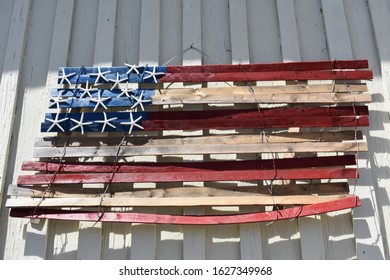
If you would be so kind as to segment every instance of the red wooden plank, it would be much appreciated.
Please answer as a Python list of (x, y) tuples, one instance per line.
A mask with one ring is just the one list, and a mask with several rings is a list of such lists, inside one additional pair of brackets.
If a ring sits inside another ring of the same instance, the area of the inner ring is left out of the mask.
[(252, 213), (230, 215), (208, 216), (193, 216), (189, 215), (183, 216), (177, 215), (155, 214), (115, 212), (105, 212), (104, 214), (99, 212), (82, 212), (52, 209), (23, 209), (13, 208), (10, 212), (11, 217), (39, 219), (69, 220), (88, 221), (114, 222), (131, 223), (164, 224), (195, 225), (239, 224), (246, 223), (268, 222), (302, 217), (321, 214), (336, 211), (357, 207), (361, 206), (361, 202), (358, 196), (352, 196), (343, 199), (327, 202), (301, 206), (276, 211)]
[(256, 128), (277, 128), (300, 127), (342, 127), (369, 126), (369, 120), (368, 116), (362, 116), (357, 118), (353, 116), (341, 117), (306, 117), (306, 116), (290, 118), (282, 117), (276, 118), (262, 118), (258, 114), (257, 118), (252, 118), (248, 119), (244, 118), (227, 120), (211, 119), (206, 120), (204, 119), (180, 120), (145, 120), (140, 122), (145, 131), (179, 130), (217, 129), (235, 129), (239, 128), (243, 129)]
[(316, 71), (286, 71), (264, 72), (240, 72), (218, 73), (167, 73), (158, 81), (163, 83), (166, 82), (216, 82), (231, 81), (236, 82), (240, 81), (244, 82), (255, 81), (265, 81), (288, 80), (363, 80), (372, 79), (373, 77), (372, 71), (367, 70), (347, 71), (337, 71), (320, 70)]
[(300, 107), (288, 108), (284, 107), (280, 108), (264, 109), (259, 110), (255, 109), (239, 110), (216, 110), (194, 111), (173, 111), (153, 112), (149, 112), (148, 119), (151, 120), (181, 120), (204, 119), (223, 120), (248, 119), (252, 118), (257, 119), (261, 118), (290, 117), (295, 117), (320, 116), (329, 117), (361, 116), (365, 116), (369, 115), (368, 106), (339, 106), (337, 107)]
[(215, 73), (238, 72), (251, 72), (274, 71), (292, 71), (315, 70), (347, 69), (359, 69), (368, 68), (368, 60), (332, 60), (330, 61), (317, 61), (297, 62), (275, 63), (258, 64), (220, 65), (209, 65), (187, 66), (167, 66), (167, 73)]
[[(223, 161), (201, 162), (145, 163), (120, 163), (115, 166), (109, 162), (102, 162), (98, 163), (92, 162), (66, 162), (61, 165), (61, 172), (85, 172), (108, 173), (114, 170), (119, 173), (154, 172), (193, 172), (233, 170), (246, 170), (273, 169), (274, 164), (277, 169), (305, 168), (312, 167), (317, 167), (355, 165), (355, 155), (345, 155), (343, 156), (315, 157), (297, 158), (259, 160), (237, 161)], [(22, 170), (29, 170), (45, 172), (57, 172), (60, 167), (60, 163), (42, 162), (35, 162), (29, 161), (22, 164)]]
[(353, 168), (308, 168), (306, 169), (291, 169), (269, 170), (248, 170), (218, 171), (188, 172), (171, 172), (167, 173), (163, 172), (148, 173), (144, 172), (140, 173), (116, 173), (113, 175), (109, 173), (75, 174), (58, 174), (54, 175), (50, 174), (24, 175), (18, 177), (17, 185), (46, 185), (51, 183), (55, 184), (110, 183), (160, 182), (177, 182), (214, 181), (266, 180), (278, 179), (283, 180), (299, 179), (301, 180), (318, 179), (326, 179), (357, 178), (357, 169)]

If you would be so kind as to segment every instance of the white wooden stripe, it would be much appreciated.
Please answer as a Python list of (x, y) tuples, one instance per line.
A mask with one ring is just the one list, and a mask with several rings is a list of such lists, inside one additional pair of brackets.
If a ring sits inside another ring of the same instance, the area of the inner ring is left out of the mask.
[[(47, 78), (47, 91), (50, 91), (50, 88), (56, 87), (57, 80), (55, 78), (58, 72), (58, 67), (66, 65), (68, 55), (72, 24), (74, 7), (74, 0), (70, 1), (62, 1), (58, 3), (57, 2), (50, 54), (49, 65), (49, 70)], [(78, 234), (78, 222), (47, 221), (47, 231), (42, 231), (42, 233), (46, 235), (47, 241), (46, 255), (48, 259), (75, 259), (76, 257)]]
[(9, 1), (0, 1), (0, 26), (3, 28), (0, 28), (0, 81), (1, 79), (1, 75), (4, 63), (5, 55), (7, 47), (7, 41), (11, 24), (12, 20), (12, 12), (14, 4), (14, 1), (13, 1), (7, 0)]
[[(140, 24), (139, 57), (139, 64), (142, 65), (146, 64), (153, 65), (159, 65), (160, 41), (159, 33), (160, 29), (160, 0), (147, 0), (142, 2)], [(131, 259), (155, 259), (156, 249), (156, 226), (152, 225), (132, 224)], [(145, 209), (135, 208), (135, 211), (145, 213), (156, 213), (156, 208)], [(134, 184), (134, 188), (151, 187), (156, 185), (150, 183), (148, 184)], [(157, 157), (140, 157), (135, 160), (157, 161)]]
[[(380, 223), (387, 227), (387, 223), (379, 218), (379, 212), (383, 209), (378, 202), (383, 196), (376, 190), (387, 191), (390, 179), (378, 180), (381, 175), (375, 163), (370, 165), (370, 159), (379, 166), (383, 163), (388, 163), (388, 159), (385, 153), (380, 153), (372, 152), (386, 146), (390, 138), (387, 132), (390, 129), (388, 111), (389, 111), (389, 100), (387, 95), (383, 103), (376, 99), (369, 105), (370, 113), (370, 127), (363, 130), (367, 137), (370, 147), (369, 153), (363, 153), (359, 155), (358, 167), (365, 166), (369, 166), (369, 168), (360, 168), (359, 172), (360, 178), (356, 189), (356, 193), (364, 202), (360, 208), (353, 211), (354, 224), (354, 230), (356, 241), (357, 259), (385, 259), (385, 253)], [(371, 23), (367, 2), (362, 0), (354, 1), (346, 0), (345, 2), (345, 8), (352, 48), (355, 57), (364, 57), (368, 59), (370, 69), (373, 70), (375, 78), (372, 83), (369, 84), (371, 92), (384, 92), (382, 84), (390, 90), (388, 82), (384, 83), (382, 79), (388, 81), (390, 76), (386, 71), (382, 72), (383, 76), (379, 79), (381, 63), (389, 67), (388, 59), (385, 59), (379, 63), (377, 57), (378, 51), (380, 56), (382, 50), (389, 53), (388, 48), (384, 48), (381, 44), (386, 42), (378, 42), (375, 45), (375, 37), (371, 30), (376, 29), (376, 23), (382, 24), (387, 22), (387, 30), (390, 30), (389, 9), (389, 2), (382, 1), (382, 5), (377, 1), (372, 2), (368, 1), (374, 15), (371, 16), (372, 21)], [(385, 40), (389, 43), (388, 35), (383, 34), (380, 38)], [(380, 19), (378, 18), (387, 13), (386, 17)], [(371, 234), (366, 234), (368, 230)]]
[[(330, 59), (353, 59), (353, 54), (351, 49), (351, 45), (345, 13), (343, 1), (333, 0), (322, 0), (322, 7), (329, 52)], [(327, 220), (327, 233), (329, 237), (327, 247), (328, 251), (327, 259), (349, 259), (356, 258), (356, 248), (352, 222), (351, 212), (350, 210), (346, 210), (335, 213), (324, 215), (325, 220)]]
[[(115, 34), (116, 12), (117, 1), (100, 0), (99, 3), (96, 32), (94, 55), (94, 66), (111, 65), (113, 60), (114, 38)], [(79, 259), (100, 259), (102, 254), (102, 223), (84, 222), (80, 222), (80, 227), (77, 257)]]

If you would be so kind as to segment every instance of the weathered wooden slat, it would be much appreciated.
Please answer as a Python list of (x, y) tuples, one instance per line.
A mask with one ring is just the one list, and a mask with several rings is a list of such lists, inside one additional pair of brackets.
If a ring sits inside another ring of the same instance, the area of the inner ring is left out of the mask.
[(319, 61), (293, 62), (275, 63), (253, 64), (224, 65), (212, 65), (190, 66), (167, 66), (167, 73), (215, 73), (238, 72), (251, 72), (274, 71), (295, 71), (314, 70), (347, 69), (357, 69), (368, 68), (368, 60), (333, 60), (331, 61)]
[(140, 206), (147, 207), (176, 207), (181, 206), (185, 207), (190, 206), (227, 206), (260, 205), (304, 205), (331, 201), (344, 198), (351, 197), (351, 195), (334, 195), (322, 196), (304, 195), (278, 196), (263, 195), (259, 196), (220, 197), (177, 197), (161, 198), (157, 197), (149, 198), (134, 198), (130, 197), (122, 198), (105, 198), (101, 203), (101, 198), (80, 198), (76, 197), (68, 198), (50, 198), (42, 200), (39, 198), (21, 198), (23, 199), (14, 198), (8, 199), (5, 206), (9, 208), (18, 207), (36, 207), (39, 203), (39, 207), (97, 207), (100, 205), (103, 207), (136, 207)]
[[(143, 147), (161, 145), (173, 145), (214, 144), (245, 144), (268, 143), (288, 143), (311, 142), (338, 142), (351, 140), (355, 140), (355, 135), (357, 140), (363, 140), (362, 133), (359, 129), (356, 133), (352, 130), (342, 131), (336, 131), (308, 132), (292, 132), (294, 133), (283, 132), (269, 133), (265, 136), (257, 134), (245, 134), (223, 135), (203, 136), (181, 137), (164, 137), (158, 138), (139, 135), (134, 135), (125, 139), (121, 146), (143, 145)], [(113, 137), (70, 137), (69, 139), (64, 137), (37, 137), (35, 143), (35, 147), (63, 147), (67, 141), (68, 147), (103, 146), (118, 146), (124, 137)]]
[(191, 215), (181, 216), (157, 214), (105, 212), (104, 214), (97, 212), (79, 212), (62, 210), (42, 209), (35, 210), (30, 208), (24, 209), (13, 208), (10, 213), (10, 217), (45, 219), (74, 220), (113, 222), (141, 223), (164, 224), (188, 224), (195, 225), (228, 224), (245, 223), (266, 222), (303, 217), (362, 206), (359, 198), (355, 196), (347, 196), (349, 197), (340, 198), (333, 200), (275, 211), (243, 214), (235, 215), (207, 216), (189, 216)]
[(280, 180), (299, 179), (303, 180), (322, 179), (357, 178), (357, 170), (353, 168), (301, 168), (299, 169), (251, 170), (214, 171), (192, 172), (187, 171), (181, 172), (177, 172), (173, 171), (168, 173), (162, 172), (118, 173), (113, 173), (67, 174), (57, 174), (53, 175), (49, 174), (25, 175), (18, 176), (17, 185), (35, 185), (64, 184), (115, 183), (155, 182), (171, 182), (224, 181), (255, 180)]
[[(81, 131), (80, 125), (75, 121), (81, 121), (83, 116), (83, 131), (90, 132), (101, 132), (103, 127), (106, 132), (128, 131), (130, 126), (130, 121), (142, 127), (146, 131), (179, 130), (218, 129), (257, 128), (277, 128), (300, 127), (345, 127), (368, 126), (369, 121), (367, 108), (363, 107), (350, 108), (338, 107), (331, 108), (296, 108), (286, 109), (288, 108), (264, 110), (208, 111), (203, 112), (197, 111), (160, 112), (112, 113), (88, 113), (78, 114), (72, 113), (68, 114), (64, 113), (58, 114), (51, 113), (46, 115), (45, 121), (41, 125), (41, 132), (62, 132)], [(105, 118), (109, 119), (110, 125), (102, 125)], [(141, 128), (134, 126), (132, 130), (139, 131)], [(55, 125), (56, 120), (61, 121)]]
[(219, 94), (207, 95), (203, 94), (197, 95), (157, 95), (153, 96), (152, 101), (154, 105), (181, 104), (201, 104), (214, 103), (218, 104), (235, 103), (244, 103), (273, 104), (288, 103), (292, 104), (301, 103), (317, 103), (332, 104), (357, 102), (371, 102), (371, 94), (361, 94), (339, 93), (334, 94), (324, 93), (309, 93), (311, 94), (304, 93), (298, 94), (270, 93), (272, 94), (263, 93), (261, 94), (246, 95), (240, 94), (236, 94), (232, 96), (227, 96), (223, 94)]
[(112, 172), (123, 173), (152, 172), (201, 172), (213, 170), (225, 171), (230, 170), (254, 170), (271, 169), (275, 167), (277, 169), (300, 168), (315, 167), (336, 166), (355, 165), (356, 160), (354, 155), (346, 155), (344, 156), (314, 157), (298, 158), (292, 158), (269, 160), (224, 161), (204, 162), (174, 162), (170, 163), (166, 162), (158, 163), (119, 163), (115, 164), (108, 162), (87, 162), (83, 163), (75, 162), (56, 163), (50, 162), (33, 162), (29, 161), (23, 163), (21, 169), (46, 172), (81, 172), (104, 173)]
[[(346, 85), (342, 84), (304, 84), (296, 85), (274, 86), (252, 86), (253, 95), (280, 94), (329, 93), (354, 93), (367, 92), (368, 90), (367, 86), (364, 82), (360, 84), (350, 84)], [(140, 89), (135, 88), (128, 94), (138, 96), (142, 93), (147, 98), (152, 98), (153, 95), (196, 95), (200, 96), (217, 95), (223, 94), (226, 98), (230, 95), (250, 95), (248, 87), (240, 86), (233, 87), (213, 88), (177, 88), (155, 89), (142, 88)], [(56, 97), (60, 94), (63, 98), (67, 98), (71, 97), (78, 98), (84, 94), (83, 90), (77, 89), (56, 88), (51, 90), (51, 96)], [(119, 89), (112, 89), (99, 87), (101, 97), (110, 97), (115, 98), (123, 92)], [(90, 92), (93, 97), (97, 97), (98, 91), (97, 89), (95, 90), (90, 90)]]
[[(239, 195), (264, 194), (269, 195), (271, 191), (270, 186), (227, 186), (229, 185), (216, 188), (206, 187), (192, 187), (178, 188), (172, 187), (152, 189), (146, 189), (138, 190), (130, 187), (112, 186), (110, 194), (105, 194), (105, 196), (123, 197), (188, 197), (231, 196)], [(104, 188), (73, 188), (58, 186), (48, 192), (40, 186), (32, 187), (25, 186), (19, 187), (15, 185), (10, 185), (8, 189), (8, 195), (21, 197), (25, 196), (32, 197), (38, 197), (53, 198), (81, 196), (86, 197), (93, 197), (102, 196), (104, 192)], [(339, 183), (314, 183), (300, 184), (272, 185), (272, 195), (278, 196), (283, 195), (310, 195), (315, 194), (319, 195), (342, 194), (349, 194), (349, 186), (347, 182)]]
[[(367, 151), (367, 144), (363, 142), (345, 142), (341, 143), (323, 142), (312, 142), (308, 143), (261, 143), (257, 144), (251, 143), (244, 143), (232, 144), (228, 143), (210, 144), (205, 144), (171, 145), (135, 146), (129, 146), (121, 147), (118, 154), (120, 156), (157, 155), (185, 155), (208, 154), (251, 153), (296, 153), (319, 152), (354, 152), (358, 151), (362, 152)], [(116, 156), (118, 148), (109, 146), (101, 147), (96, 146), (94, 147), (70, 147), (66, 148), (65, 157), (88, 157), (93, 156), (97, 157)], [(39, 158), (44, 158), (61, 157), (64, 153), (64, 148), (59, 148), (46, 147), (44, 148), (34, 148), (34, 157)]]
[(320, 70), (316, 71), (285, 71), (263, 72), (246, 72), (212, 73), (166, 73), (159, 81), (163, 83), (172, 82), (218, 82), (229, 81), (238, 82), (261, 81), (271, 81), (284, 80), (288, 81), (293, 80), (368, 80), (373, 78), (372, 71), (367, 70), (345, 71), (335, 71)]

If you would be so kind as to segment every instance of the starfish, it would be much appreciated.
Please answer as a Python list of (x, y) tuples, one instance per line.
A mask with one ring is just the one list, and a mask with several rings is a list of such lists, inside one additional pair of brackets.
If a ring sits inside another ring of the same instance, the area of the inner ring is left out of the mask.
[(74, 73), (65, 74), (65, 71), (63, 67), (61, 68), (62, 76), (60, 75), (55, 78), (57, 79), (61, 79), (59, 84), (60, 86), (64, 84), (65, 80), (70, 86), (71, 84), (71, 83), (68, 78), (77, 74), (73, 72)]
[(85, 88), (84, 88), (80, 86), (77, 88), (79, 89), (83, 91), (83, 92), (80, 97), (81, 98), (82, 98), (86, 95), (88, 95), (91, 99), (92, 97), (92, 93), (91, 95), (90, 91), (95, 90), (97, 90), (97, 88), (89, 88), (89, 82), (87, 79), (86, 83)]
[(116, 97), (119, 98), (123, 96), (124, 95), (125, 95), (129, 98), (131, 98), (132, 95), (130, 94), (129, 96), (129, 93), (133, 93), (133, 94), (135, 93), (135, 89), (129, 89), (128, 87), (128, 83), (126, 83), (125, 89), (121, 89), (121, 94), (120, 94)]
[(67, 100), (62, 98), (62, 92), (60, 92), (57, 97), (55, 97), (50, 94), (50, 101), (54, 101), (49, 104), (49, 108), (50, 108), (54, 105), (56, 105), (57, 108), (55, 109), (60, 109), (60, 103), (65, 103), (69, 102)]
[(128, 80), (128, 78), (126, 77), (122, 79), (120, 79), (120, 76), (118, 72), (117, 71), (117, 75), (115, 80), (113, 79), (109, 79), (109, 81), (114, 82), (114, 84), (111, 88), (111, 91), (116, 87), (118, 86), (119, 88), (119, 83), (123, 82), (124, 81)]
[(96, 67), (98, 68), (98, 73), (91, 73), (88, 75), (93, 76), (97, 76), (95, 81), (94, 84), (98, 84), (99, 79), (101, 78), (107, 82), (109, 82), (107, 78), (103, 75), (108, 74), (112, 72), (110, 70), (103, 72), (101, 72), (100, 66)]
[(57, 113), (55, 119), (53, 120), (54, 119), (44, 118), (48, 121), (52, 123), (52, 124), (47, 131), (48, 132), (49, 132), (56, 126), (63, 132), (65, 132), (63, 128), (61, 127), (60, 123), (61, 123), (69, 119), (70, 118), (64, 118), (59, 120), (58, 117), (59, 119), (59, 113)]
[(77, 125), (71, 128), (70, 131), (72, 131), (79, 127), (80, 127), (82, 135), (84, 134), (84, 130), (83, 126), (86, 125), (90, 125), (94, 122), (83, 122), (84, 114), (85, 113), (82, 113), (79, 121), (78, 121), (75, 119), (71, 118), (71, 122), (72, 121), (76, 123), (77, 123)]
[(124, 63), (125, 66), (129, 67), (129, 69), (126, 73), (126, 75), (132, 74), (130, 73), (134, 71), (135, 73), (139, 75), (140, 74), (137, 68), (140, 68), (144, 66), (138, 66)]
[(90, 99), (91, 102), (95, 102), (96, 104), (96, 106), (95, 106), (93, 111), (95, 111), (99, 106), (100, 103), (104, 109), (105, 108), (107, 111), (107, 108), (104, 103), (106, 101), (112, 97), (101, 98), (101, 91), (98, 91), (98, 98), (94, 98)]
[(135, 120), (134, 121), (133, 116), (131, 112), (130, 113), (130, 122), (122, 122), (119, 124), (126, 125), (130, 125), (129, 131), (128, 134), (131, 134), (132, 131), (134, 126), (135, 126), (141, 129), (145, 129), (142, 126), (136, 123), (137, 122), (143, 117), (141, 116)]
[(144, 91), (141, 91), (141, 93), (139, 97), (140, 98), (134, 97), (136, 96), (132, 96), (130, 97), (137, 101), (136, 102), (136, 104), (135, 102), (131, 108), (132, 109), (133, 109), (138, 105), (140, 105), (143, 112), (144, 110), (144, 108), (142, 103), (145, 102), (151, 102), (151, 100), (147, 100), (143, 99), (145, 100), (142, 99)]
[(156, 76), (160, 75), (164, 75), (166, 73), (162, 72), (156, 72), (156, 66), (154, 66), (153, 69), (153, 71), (146, 71), (145, 69), (144, 73), (149, 74), (145, 76), (144, 75), (143, 80), (146, 80), (152, 77), (153, 77), (154, 82), (156, 83), (158, 82), (156, 78)]
[(99, 120), (94, 122), (97, 123), (102, 123), (103, 125), (101, 132), (103, 133), (105, 131), (106, 125), (108, 125), (112, 127), (112, 128), (116, 128), (117, 127), (110, 123), (110, 122), (115, 120), (118, 118), (116, 117), (108, 119), (106, 114), (107, 113), (103, 112), (104, 116), (104, 120)]

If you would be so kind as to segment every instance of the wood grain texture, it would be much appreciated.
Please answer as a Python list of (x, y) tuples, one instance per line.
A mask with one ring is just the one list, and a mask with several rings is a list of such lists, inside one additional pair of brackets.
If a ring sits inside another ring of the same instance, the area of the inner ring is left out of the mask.
[(70, 220), (74, 219), (94, 221), (127, 222), (149, 223), (156, 224), (160, 223), (169, 224), (186, 224), (201, 225), (247, 223), (262, 222), (276, 221), (320, 214), (325, 212), (334, 211), (357, 207), (361, 205), (359, 198), (355, 196), (350, 196), (346, 197), (340, 197), (333, 200), (320, 202), (313, 204), (282, 210), (269, 212), (264, 212), (243, 214), (228, 216), (230, 215), (212, 216), (179, 216), (156, 214), (128, 213), (105, 213), (102, 217), (101, 213), (79, 213), (70, 211), (52, 210), (47, 210), (46, 214), (44, 210), (38, 211), (35, 215), (30, 213), (32, 209), (11, 209), (11, 215), (15, 217), (30, 217), (52, 219), (65, 219)]

